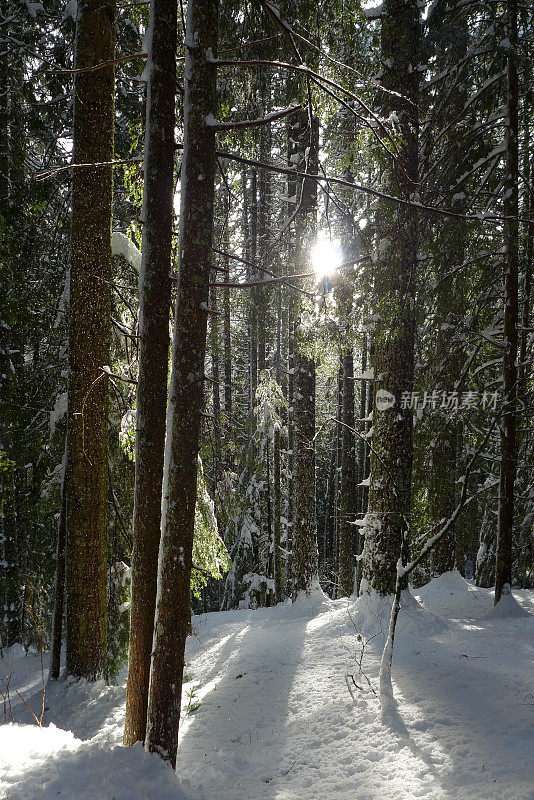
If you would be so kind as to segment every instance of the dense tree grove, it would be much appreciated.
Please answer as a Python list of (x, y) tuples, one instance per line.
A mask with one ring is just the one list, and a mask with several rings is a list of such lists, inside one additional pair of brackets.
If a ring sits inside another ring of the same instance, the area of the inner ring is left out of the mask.
[(334, 598), (374, 592), (386, 596), (454, 569), (483, 587), (495, 586), (495, 603), (513, 587), (534, 588), (533, 337), (531, 290), (534, 244), (532, 126), (533, 10), (515, 1), (387, 0), (375, 7), (352, 0), (319, 6), (303, 1), (190, 0), (183, 9), (173, 0), (132, 3), (0, 1), (0, 650), (17, 642), (28, 648), (41, 639), (51, 651), (51, 678), (59, 678), (62, 641), (69, 676), (113, 679), (130, 654), (125, 745), (141, 741), (175, 766), (185, 644), (194, 612), (269, 606), (319, 589)]

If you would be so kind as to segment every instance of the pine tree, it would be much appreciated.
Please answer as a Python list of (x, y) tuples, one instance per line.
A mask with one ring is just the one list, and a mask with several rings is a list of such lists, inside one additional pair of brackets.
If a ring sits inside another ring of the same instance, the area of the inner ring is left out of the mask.
[(114, 65), (100, 66), (114, 58), (115, 2), (104, 3), (89, 0), (78, 5), (75, 68), (80, 71), (74, 77), (74, 163), (80, 166), (73, 168), (69, 330), (69, 390), (67, 481), (67, 674), (95, 680), (106, 675), (106, 552), (108, 473), (108, 378), (110, 347), (110, 317), (112, 174), (114, 111)]

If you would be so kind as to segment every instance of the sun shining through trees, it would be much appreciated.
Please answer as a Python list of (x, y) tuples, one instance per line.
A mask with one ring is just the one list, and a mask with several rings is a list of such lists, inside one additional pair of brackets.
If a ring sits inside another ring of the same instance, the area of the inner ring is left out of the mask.
[(326, 279), (338, 270), (342, 262), (342, 254), (339, 239), (330, 239), (330, 234), (321, 230), (318, 234), (316, 243), (313, 248), (311, 253), (312, 265), (318, 281), (321, 281)]

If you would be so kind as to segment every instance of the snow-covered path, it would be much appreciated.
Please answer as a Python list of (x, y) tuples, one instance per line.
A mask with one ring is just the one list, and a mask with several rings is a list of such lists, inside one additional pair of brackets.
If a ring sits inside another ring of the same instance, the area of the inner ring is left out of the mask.
[[(182, 724), (177, 778), (154, 756), (144, 756), (139, 747), (124, 751), (119, 745), (124, 711), (123, 687), (59, 686), (47, 695), (47, 720), (58, 724), (58, 729), (23, 725), (0, 727), (0, 796), (13, 800), (57, 797), (132, 800), (151, 797), (199, 800), (416, 800), (534, 800), (534, 616), (491, 618), (491, 592), (475, 588), (453, 573), (434, 581), (416, 593), (423, 607), (406, 602), (399, 621), (393, 673), (400, 715), (393, 729), (381, 723), (377, 697), (356, 670), (361, 647), (358, 632), (367, 637), (385, 628), (389, 607), (376, 601), (330, 601), (317, 594), (308, 600), (269, 609), (209, 614), (195, 619), (195, 634), (189, 641), (186, 668), (201, 704)], [(383, 635), (379, 635), (367, 644), (362, 667), (375, 688)], [(534, 592), (516, 592), (522, 607), (534, 613)], [(21, 683), (31, 681), (29, 659), (19, 659), (29, 663), (20, 673)], [(354, 700), (347, 689), (347, 673), (353, 674), (357, 689), (348, 677)], [(16, 706), (16, 719), (23, 721), (22, 708)]]

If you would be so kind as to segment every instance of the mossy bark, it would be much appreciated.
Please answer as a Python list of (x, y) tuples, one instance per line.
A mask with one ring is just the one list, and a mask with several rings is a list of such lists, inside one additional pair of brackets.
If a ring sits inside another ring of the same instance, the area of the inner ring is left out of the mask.
[[(106, 676), (107, 647), (106, 642), (106, 549), (108, 482), (108, 379), (103, 369), (110, 362), (112, 168), (109, 164), (113, 157), (114, 93), (114, 67), (110, 66), (77, 74), (74, 83), (74, 163), (92, 165), (73, 169), (72, 185), (71, 259), (70, 280), (67, 495), (67, 674), (94, 680)], [(114, 58), (115, 3), (86, 0), (78, 4), (75, 65), (77, 69), (89, 68)]]

